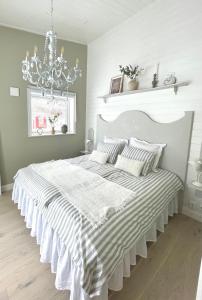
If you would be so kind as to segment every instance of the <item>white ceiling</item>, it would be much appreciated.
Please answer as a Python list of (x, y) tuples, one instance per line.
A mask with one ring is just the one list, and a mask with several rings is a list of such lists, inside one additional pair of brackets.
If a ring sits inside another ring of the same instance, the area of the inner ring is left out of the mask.
[[(75, 41), (86, 44), (108, 31), (154, 1), (155, 0), (54, 0), (54, 17), (55, 29), (59, 37), (63, 39)], [(50, 28), (50, 0), (0, 0), (0, 24), (3, 25), (28, 31), (36, 33), (43, 34)]]

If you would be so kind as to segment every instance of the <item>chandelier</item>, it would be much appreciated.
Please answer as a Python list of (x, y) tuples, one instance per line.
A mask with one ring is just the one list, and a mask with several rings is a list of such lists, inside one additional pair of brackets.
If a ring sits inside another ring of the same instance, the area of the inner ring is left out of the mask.
[(47, 91), (53, 97), (54, 90), (61, 90), (61, 93), (66, 90), (75, 82), (78, 77), (81, 77), (81, 70), (78, 65), (79, 62), (77, 58), (74, 68), (73, 69), (63, 57), (64, 51), (64, 47), (61, 48), (61, 54), (57, 58), (57, 36), (54, 31), (53, 20), (53, 0), (51, 0), (51, 30), (46, 33), (45, 45), (44, 48), (44, 56), (41, 60), (38, 55), (38, 49), (36, 45), (34, 48), (34, 55), (29, 58), (29, 53), (27, 50), (25, 60), (22, 61), (22, 67), (23, 79), (36, 86), (40, 88), (43, 94)]

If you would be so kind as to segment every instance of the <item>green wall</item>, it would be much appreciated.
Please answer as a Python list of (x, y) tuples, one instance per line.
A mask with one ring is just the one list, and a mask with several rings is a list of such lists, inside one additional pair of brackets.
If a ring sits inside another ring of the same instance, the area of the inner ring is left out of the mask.
[[(59, 136), (41, 137), (28, 137), (27, 102), (27, 82), (23, 81), (21, 70), (21, 61), (24, 59), (26, 50), (28, 50), (32, 53), (34, 45), (37, 45), (39, 49), (39, 55), (41, 56), (44, 45), (44, 37), (42, 36), (22, 31), (0, 26), (0, 172), (3, 185), (11, 183), (16, 172), (20, 168), (24, 167), (33, 162), (40, 162), (52, 159), (65, 158), (78, 155), (80, 150), (84, 147), (85, 133), (86, 87), (87, 48), (87, 46), (67, 41), (58, 41), (58, 50), (62, 46), (66, 47), (64, 56), (74, 63), (78, 56), (82, 72), (82, 77), (72, 86), (70, 90), (76, 92), (77, 96), (77, 133), (74, 135)], [(20, 87), (20, 97), (11, 97), (9, 94), (9, 86)]]

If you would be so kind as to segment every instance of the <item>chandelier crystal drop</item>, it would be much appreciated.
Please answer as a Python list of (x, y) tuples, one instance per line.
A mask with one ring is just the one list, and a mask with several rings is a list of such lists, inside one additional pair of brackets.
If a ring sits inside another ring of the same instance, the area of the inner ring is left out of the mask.
[(62, 91), (67, 91), (70, 86), (76, 81), (76, 79), (82, 75), (81, 70), (78, 64), (80, 60), (76, 59), (76, 65), (72, 68), (69, 63), (65, 60), (63, 56), (64, 52), (64, 47), (61, 48), (60, 56), (57, 57), (57, 36), (54, 30), (53, 21), (53, 0), (51, 0), (51, 30), (46, 33), (46, 36), (44, 50), (44, 56), (41, 60), (38, 55), (38, 49), (36, 45), (34, 48), (34, 55), (31, 57), (29, 57), (29, 53), (27, 50), (25, 60), (22, 61), (22, 67), (23, 79), (36, 86), (40, 88), (43, 94), (47, 91), (53, 97), (54, 89)]

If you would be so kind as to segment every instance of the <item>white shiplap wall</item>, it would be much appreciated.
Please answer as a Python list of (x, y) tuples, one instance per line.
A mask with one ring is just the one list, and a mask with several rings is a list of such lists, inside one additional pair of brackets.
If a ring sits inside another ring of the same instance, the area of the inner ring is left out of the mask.
[[(141, 110), (146, 112), (157, 121), (168, 122), (178, 118), (183, 115), (184, 111), (195, 110), (195, 118), (191, 144), (190, 159), (199, 158), (202, 140), (202, 35), (201, 31), (202, 25), (202, 2), (199, 0), (185, 1), (181, 0), (172, 0), (166, 1), (158, 0), (120, 25), (88, 45), (88, 66), (87, 89), (87, 101), (86, 130), (91, 127), (95, 128), (96, 116), (99, 113), (103, 114), (106, 119), (114, 119), (120, 112), (133, 109)], [(104, 104), (102, 100), (96, 97), (109, 92), (110, 77), (119, 74), (118, 67), (119, 64), (139, 64), (145, 68), (145, 73), (139, 78), (140, 82), (140, 88), (151, 86), (152, 76), (155, 70), (155, 64), (160, 62), (160, 84), (169, 72), (175, 72), (179, 81), (187, 80), (191, 80), (191, 85), (180, 88), (177, 96), (170, 90), (133, 95), (110, 99), (108, 103)], [(185, 212), (201, 220), (202, 220), (202, 210), (200, 207), (200, 199), (195, 197), (193, 192), (187, 185), (185, 200)], [(194, 177), (194, 171), (189, 167), (187, 183), (189, 183)]]

